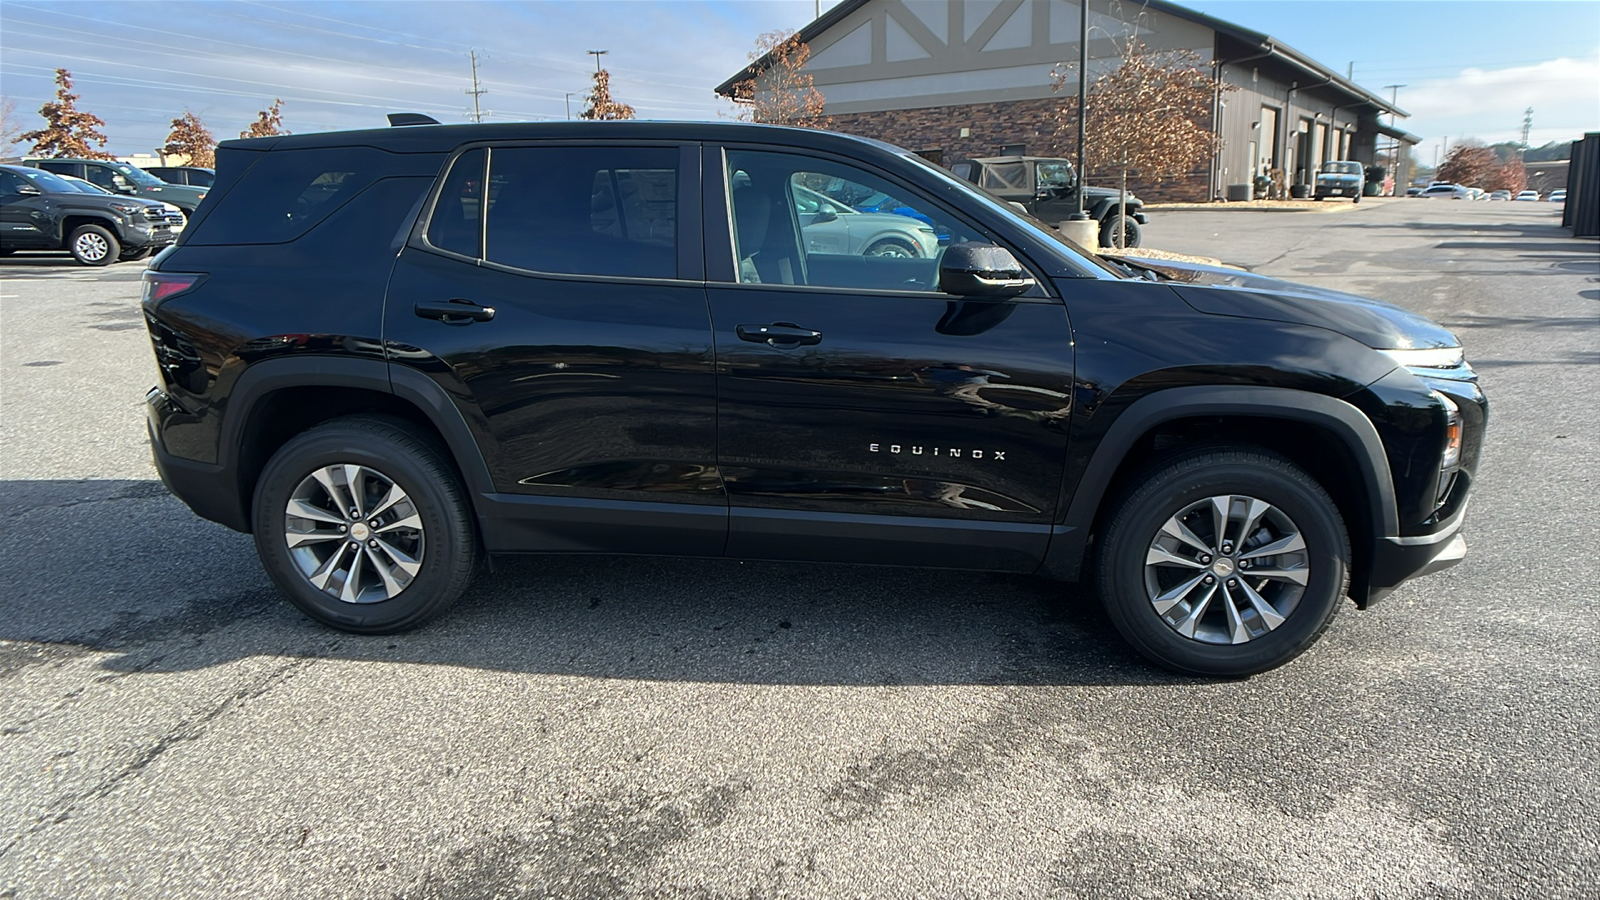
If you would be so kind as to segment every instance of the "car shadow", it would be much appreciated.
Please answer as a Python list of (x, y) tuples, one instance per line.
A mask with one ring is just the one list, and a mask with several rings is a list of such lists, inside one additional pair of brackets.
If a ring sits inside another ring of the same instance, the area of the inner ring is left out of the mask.
[(608, 679), (803, 685), (1025, 685), (1194, 684), (1146, 663), (1121, 640), (1088, 589), (1023, 575), (789, 563), (635, 557), (531, 556), (495, 558), (451, 612), (419, 630), (399, 635), (356, 637), (308, 621), (277, 593), (256, 562), (251, 539), (199, 519), (155, 481), (0, 481), (0, 678), (33, 666), (62, 664), (86, 657), (110, 675), (188, 671), (261, 655), (376, 661)]

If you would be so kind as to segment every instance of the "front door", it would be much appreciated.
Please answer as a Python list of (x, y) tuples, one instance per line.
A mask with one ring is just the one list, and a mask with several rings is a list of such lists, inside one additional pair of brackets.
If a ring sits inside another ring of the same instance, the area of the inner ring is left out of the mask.
[(698, 146), (545, 145), (478, 147), (455, 157), (426, 221), (400, 254), (387, 297), (384, 336), (391, 362), (431, 377), (453, 398), (484, 451), (496, 492), (493, 507), (516, 521), (492, 530), (501, 550), (636, 552), (715, 556), (723, 552), (727, 504), (715, 466), (715, 391), (709, 318), (700, 267)]
[[(1072, 354), (1066, 311), (1043, 290), (1004, 302), (966, 300), (937, 291), (939, 257), (948, 243), (993, 240), (976, 227), (884, 175), (826, 157), (751, 148), (707, 153), (706, 179), (723, 178), (732, 201), (708, 195), (707, 234), (732, 234), (731, 260), (708, 259), (718, 378), (718, 460), (731, 504), (729, 556), (871, 562), (1027, 571), (1035, 567), (1047, 544), (1065, 456)], [(847, 198), (877, 192), (894, 196), (896, 213), (835, 212), (853, 238), (845, 252), (807, 232), (818, 226), (803, 210), (815, 196)]]

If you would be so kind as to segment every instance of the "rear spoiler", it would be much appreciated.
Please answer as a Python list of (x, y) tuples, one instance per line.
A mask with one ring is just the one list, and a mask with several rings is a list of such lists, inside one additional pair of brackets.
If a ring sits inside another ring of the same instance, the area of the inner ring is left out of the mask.
[(421, 125), (435, 125), (440, 124), (437, 120), (424, 114), (399, 112), (386, 114), (390, 127)]

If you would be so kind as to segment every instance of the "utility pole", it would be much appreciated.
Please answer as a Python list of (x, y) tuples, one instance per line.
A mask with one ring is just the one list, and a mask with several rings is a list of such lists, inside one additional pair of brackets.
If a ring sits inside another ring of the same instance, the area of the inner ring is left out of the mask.
[(1524, 154), (1528, 148), (1534, 109), (1531, 107), (1527, 107), (1521, 133), (1521, 146)]
[(476, 50), (469, 50), (472, 70), (472, 89), (465, 92), (472, 96), (474, 105), (474, 122), (481, 123), (481, 113), (479, 105), (479, 98), (488, 91), (481, 88), (478, 77)]
[[(1391, 137), (1392, 143), (1389, 153), (1389, 173), (1391, 177), (1396, 176), (1398, 167), (1400, 142), (1399, 137)], [(1398, 89), (1409, 86), (1405, 84), (1392, 84), (1384, 87), (1391, 90), (1391, 109), (1397, 105), (1397, 95)], [(1390, 115), (1390, 128), (1395, 128), (1396, 114), (1391, 110)], [(1396, 191), (1401, 187), (1396, 181)]]
[(590, 50), (585, 52), (595, 57), (597, 74), (601, 71), (600, 60), (600, 56), (610, 53), (609, 50)]
[(574, 92), (565, 92), (566, 116), (567, 120), (570, 121), (572, 117), (570, 105), (570, 100)]

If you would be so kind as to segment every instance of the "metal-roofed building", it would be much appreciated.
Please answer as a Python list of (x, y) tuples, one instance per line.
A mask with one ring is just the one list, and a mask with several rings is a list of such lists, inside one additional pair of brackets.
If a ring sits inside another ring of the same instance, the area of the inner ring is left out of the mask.
[[(1077, 88), (1071, 74), (1060, 95), (1051, 89), (1053, 67), (1078, 59), (1079, 6), (1060, 0), (845, 0), (799, 31), (812, 52), (807, 67), (836, 129), (890, 141), (944, 164), (962, 157), (1020, 153), (1072, 156), (1076, 137), (1057, 134), (1056, 110)], [(1288, 183), (1307, 183), (1322, 160), (1351, 159), (1374, 164), (1381, 135), (1407, 146), (1418, 139), (1379, 119), (1406, 115), (1405, 111), (1272, 37), (1162, 0), (1089, 0), (1089, 69), (1091, 78), (1116, 66), (1126, 42), (1136, 39), (1153, 51), (1189, 49), (1212, 67), (1215, 78), (1237, 89), (1220, 95), (1207, 125), (1224, 140), (1217, 157), (1159, 188), (1141, 183), (1137, 192), (1170, 199), (1205, 199), (1224, 196), (1226, 188), (1281, 167)], [(770, 62), (765, 56), (715, 88), (729, 96), (736, 83), (760, 76)]]

